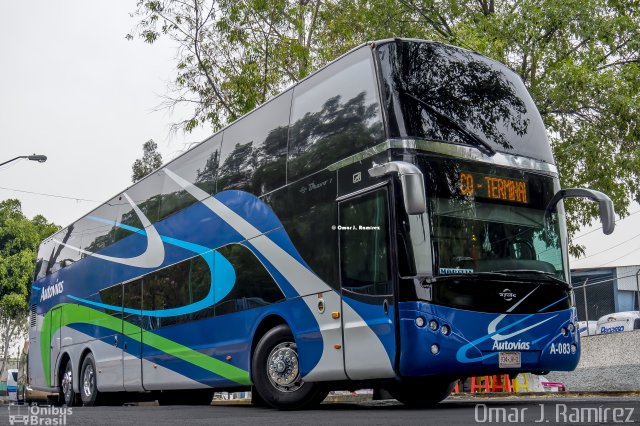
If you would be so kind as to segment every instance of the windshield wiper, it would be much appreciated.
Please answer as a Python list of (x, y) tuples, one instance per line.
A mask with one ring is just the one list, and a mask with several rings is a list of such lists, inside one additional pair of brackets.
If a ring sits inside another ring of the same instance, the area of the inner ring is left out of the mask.
[(476, 144), (476, 148), (481, 149), (491, 156), (495, 155), (496, 153), (495, 149), (490, 144), (480, 137), (472, 132), (463, 124), (454, 118), (437, 110), (437, 109), (430, 105), (426, 102), (407, 92), (401, 90), (401, 93), (419, 103), (432, 114), (446, 121), (471, 140)]
[(507, 276), (510, 275), (543, 275), (552, 281), (563, 285), (569, 287), (570, 285), (566, 282), (556, 277), (556, 275), (552, 272), (536, 270), (518, 269), (520, 270), (496, 270), (489, 273), (494, 273)]

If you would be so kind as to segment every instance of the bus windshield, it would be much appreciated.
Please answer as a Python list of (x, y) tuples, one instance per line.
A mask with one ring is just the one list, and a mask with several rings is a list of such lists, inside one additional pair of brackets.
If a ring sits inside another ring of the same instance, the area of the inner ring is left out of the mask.
[(525, 207), (494, 204), (487, 202), (438, 199), (432, 200), (432, 243), (437, 250), (436, 271), (437, 275), (445, 275), (484, 272), (504, 272), (531, 271), (549, 273), (560, 279), (565, 279), (562, 249), (557, 213), (550, 215), (549, 225), (545, 226), (544, 210)]
[(382, 45), (378, 51), (386, 94), (396, 93), (397, 103), (387, 102), (390, 107), (389, 116), (398, 119), (397, 128), (391, 125), (391, 136), (420, 138), (474, 146), (490, 154), (496, 151), (530, 157), (550, 163), (554, 162), (542, 120), (524, 84), (517, 74), (505, 66), (482, 55), (455, 47), (435, 43), (399, 42)]
[(529, 171), (467, 161), (420, 156), (418, 162), (424, 174), (429, 202), (429, 209), (433, 272), (440, 276), (489, 272), (507, 272), (513, 274), (527, 272), (544, 273), (567, 282), (566, 265), (564, 215), (563, 204), (559, 203), (556, 209), (547, 214), (546, 209), (558, 186), (557, 178)]

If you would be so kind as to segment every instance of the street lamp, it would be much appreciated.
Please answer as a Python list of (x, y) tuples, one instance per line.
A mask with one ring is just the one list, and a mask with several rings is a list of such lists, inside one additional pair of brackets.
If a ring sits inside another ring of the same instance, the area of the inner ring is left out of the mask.
[(18, 159), (20, 159), (27, 158), (27, 159), (32, 161), (36, 161), (40, 163), (44, 163), (47, 159), (48, 158), (44, 155), (40, 155), (32, 154), (34, 155), (24, 156), (18, 156), (10, 160), (0, 163), (0, 166), (2, 166)]

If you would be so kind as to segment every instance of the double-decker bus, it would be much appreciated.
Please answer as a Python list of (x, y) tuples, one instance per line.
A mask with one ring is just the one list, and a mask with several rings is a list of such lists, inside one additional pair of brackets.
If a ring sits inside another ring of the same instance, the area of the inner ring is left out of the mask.
[(31, 300), (29, 377), (32, 387), (60, 394), (63, 403), (92, 405), (118, 397), (152, 397), (163, 403), (209, 404), (214, 390), (252, 390), (263, 402), (281, 409), (301, 408), (320, 402), (330, 390), (367, 387), (386, 390), (405, 404), (427, 407), (444, 399), (457, 378), (478, 375), (575, 369), (580, 352), (568, 265), (566, 227), (562, 198), (587, 197), (599, 203), (604, 233), (614, 231), (613, 207), (607, 195), (587, 189), (561, 189), (550, 146), (540, 115), (520, 78), (507, 67), (477, 53), (437, 43), (405, 39), (391, 39), (363, 44), (306, 78), (122, 192), (43, 242), (38, 253)]

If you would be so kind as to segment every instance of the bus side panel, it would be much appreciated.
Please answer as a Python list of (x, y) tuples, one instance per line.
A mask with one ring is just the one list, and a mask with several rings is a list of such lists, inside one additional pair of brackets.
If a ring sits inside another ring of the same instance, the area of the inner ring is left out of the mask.
[[(44, 371), (42, 363), (42, 357), (40, 345), (40, 335), (42, 327), (43, 316), (37, 312), (38, 307), (36, 304), (32, 304), (30, 316), (29, 337), (28, 369), (27, 375), (29, 383), (33, 386), (39, 386), (43, 387), (47, 385), (44, 375)], [(32, 294), (32, 303), (35, 301), (35, 294)], [(37, 293), (34, 288), (33, 293)]]

